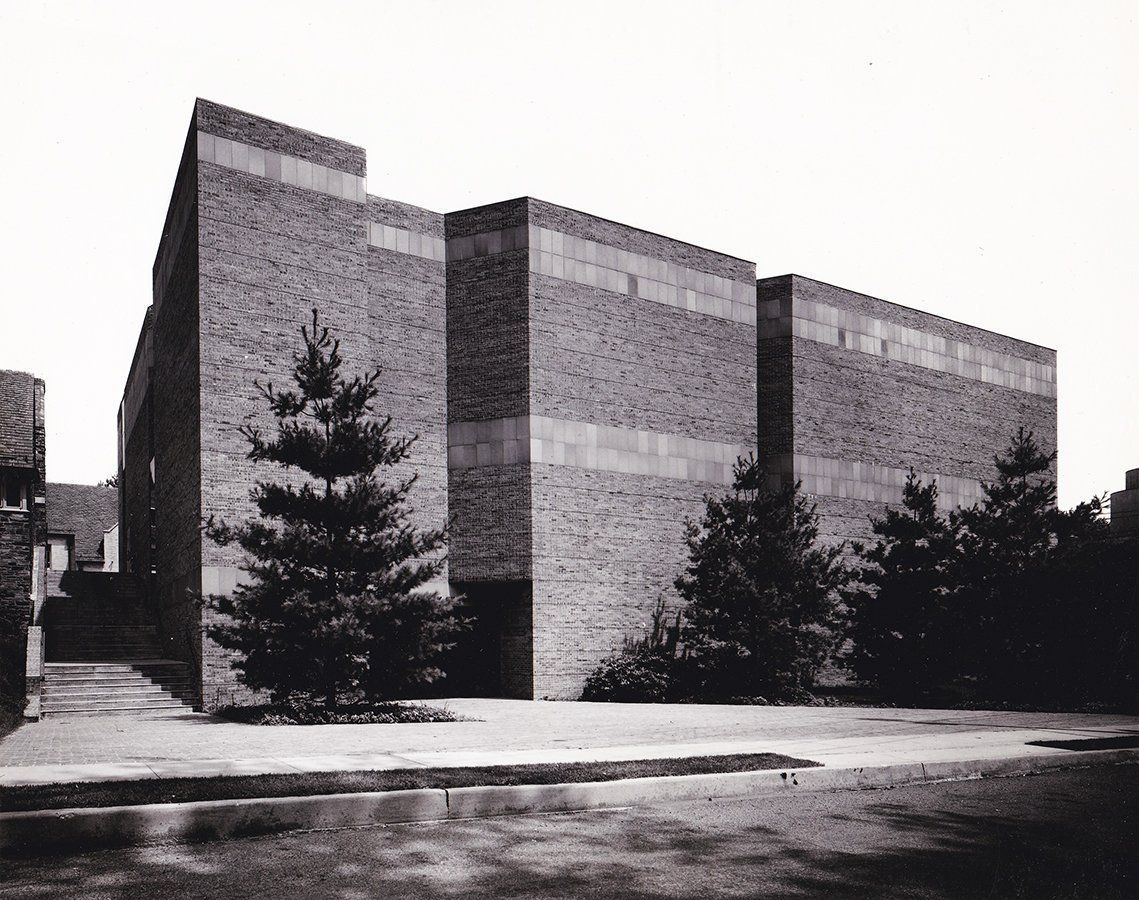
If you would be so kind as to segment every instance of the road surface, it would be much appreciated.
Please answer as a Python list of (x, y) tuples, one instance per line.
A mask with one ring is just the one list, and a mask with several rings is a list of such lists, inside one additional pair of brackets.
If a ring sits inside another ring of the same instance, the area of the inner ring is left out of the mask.
[(0, 897), (172, 898), (559, 897), (1052, 897), (1139, 897), (1139, 766), (1067, 771), (1032, 777), (990, 779), (872, 791), (800, 794), (792, 797), (674, 803), (650, 808), (313, 832), (212, 844), (147, 848), (0, 864)]

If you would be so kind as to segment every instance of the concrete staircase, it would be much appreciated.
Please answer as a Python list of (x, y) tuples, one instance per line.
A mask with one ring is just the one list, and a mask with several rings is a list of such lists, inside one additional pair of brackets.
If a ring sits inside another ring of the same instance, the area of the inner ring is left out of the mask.
[(45, 662), (44, 683), (41, 704), (42, 715), (90, 716), (95, 715), (175, 715), (191, 711), (195, 699), (188, 664), (168, 660), (155, 659), (114, 662)]
[(161, 716), (182, 714), (191, 710), (196, 698), (189, 665), (165, 657), (155, 627), (147, 611), (139, 583), (129, 576), (69, 571), (63, 578), (50, 581), (43, 614), (45, 649), (44, 677), (40, 708), (44, 716), (121, 715)]

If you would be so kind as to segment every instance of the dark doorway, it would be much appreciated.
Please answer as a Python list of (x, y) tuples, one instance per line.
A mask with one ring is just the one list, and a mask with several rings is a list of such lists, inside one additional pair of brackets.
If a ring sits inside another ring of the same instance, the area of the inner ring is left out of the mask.
[(460, 613), (473, 620), (471, 629), (463, 634), (440, 663), (447, 677), (431, 686), (431, 696), (532, 697), (532, 627), (530, 582), (495, 582), (453, 583), (453, 590), (463, 596)]

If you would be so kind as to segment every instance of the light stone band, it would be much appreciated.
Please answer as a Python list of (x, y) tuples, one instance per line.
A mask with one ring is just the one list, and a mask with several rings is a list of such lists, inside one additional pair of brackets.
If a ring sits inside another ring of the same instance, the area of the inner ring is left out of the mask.
[(406, 254), (440, 262), (446, 262), (446, 244), (444, 239), (413, 231), (379, 223), (369, 222), (368, 227), (368, 240), (370, 245), (391, 251)]
[(759, 339), (792, 335), (796, 337), (968, 378), (987, 383), (1048, 397), (1056, 397), (1056, 367), (977, 346), (816, 302), (795, 298), (791, 307), (786, 300), (771, 300), (759, 304)]
[[(797, 477), (801, 482), (803, 492), (824, 496), (888, 503), (896, 505), (902, 502), (903, 489), (909, 474), (909, 468), (890, 467), (800, 454), (782, 454), (769, 462), (770, 474), (779, 477)], [(978, 480), (914, 470), (925, 485), (936, 481), (938, 488), (938, 507), (946, 510), (962, 506), (967, 507), (983, 499), (984, 493)]]
[(453, 424), (448, 425), (448, 467), (454, 469), (521, 463), (538, 463), (730, 485), (736, 459), (754, 451), (754, 447), (703, 440), (677, 435), (540, 416), (521, 416)]
[(531, 272), (753, 326), (756, 322), (756, 297), (754, 280), (738, 281), (534, 225), (520, 225), (509, 228), (451, 239), (447, 243), (447, 260), (451, 262), (522, 249), (529, 250), (529, 268)]
[(197, 136), (198, 160), (270, 179), (301, 188), (317, 191), (337, 198), (359, 203), (366, 203), (366, 180), (362, 177), (283, 154), (198, 131)]

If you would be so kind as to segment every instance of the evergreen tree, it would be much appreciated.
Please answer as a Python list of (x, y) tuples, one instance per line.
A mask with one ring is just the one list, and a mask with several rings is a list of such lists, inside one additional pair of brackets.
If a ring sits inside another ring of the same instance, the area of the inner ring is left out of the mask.
[(443, 676), (435, 662), (465, 623), (455, 615), (455, 601), (423, 588), (442, 568), (443, 531), (419, 531), (410, 524), (406, 500), (416, 477), (381, 479), (376, 472), (389, 469), (408, 457), (414, 438), (393, 438), (390, 418), (379, 419), (372, 413), (380, 370), (345, 379), (339, 346), (313, 310), (312, 326), (301, 329), (305, 350), (294, 355), (293, 389), (281, 390), (255, 382), (277, 421), (275, 437), (265, 437), (257, 427), (243, 426), (250, 460), (277, 464), (296, 476), (281, 483), (260, 480), (250, 494), (261, 515), (238, 526), (208, 521), (205, 532), (219, 544), (237, 544), (245, 553), (249, 583), (209, 602), (228, 618), (208, 628), (217, 643), (240, 654), (234, 665), (246, 686), (269, 691), (274, 702), (319, 701), (330, 707), (346, 701), (390, 699)]
[(908, 703), (947, 686), (956, 673), (958, 646), (962, 632), (957, 607), (960, 527), (955, 517), (946, 518), (937, 513), (937, 483), (923, 484), (912, 469), (903, 490), (902, 509), (887, 508), (885, 516), (871, 520), (877, 540), (873, 545), (854, 545), (864, 564), (860, 574), (860, 585), (851, 602), (851, 664), (859, 679), (876, 685), (890, 699)]
[(1021, 427), (1004, 453), (994, 459), (998, 478), (982, 484), (983, 501), (959, 512), (956, 517), (963, 530), (962, 576), (964, 608), (973, 629), (972, 640), (961, 644), (962, 668), (974, 676), (981, 696), (1017, 699), (1043, 699), (1054, 685), (1056, 669), (1058, 611), (1067, 601), (1059, 596), (1055, 574), (1065, 569), (1085, 543), (1105, 538), (1105, 526), (1098, 519), (1101, 501), (1094, 499), (1065, 512), (1057, 507), (1057, 489), (1053, 469), (1057, 454), (1040, 449), (1032, 432)]
[(675, 582), (685, 602), (683, 637), (700, 682), (697, 689), (711, 696), (792, 696), (811, 687), (818, 670), (835, 646), (843, 601), (850, 575), (842, 560), (842, 547), (817, 547), (818, 519), (814, 506), (799, 492), (799, 485), (769, 488), (764, 470), (751, 457), (737, 461), (732, 492), (724, 497), (705, 497), (706, 508), (700, 523), (686, 521), (686, 537), (690, 558), (685, 572)]

